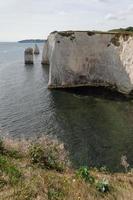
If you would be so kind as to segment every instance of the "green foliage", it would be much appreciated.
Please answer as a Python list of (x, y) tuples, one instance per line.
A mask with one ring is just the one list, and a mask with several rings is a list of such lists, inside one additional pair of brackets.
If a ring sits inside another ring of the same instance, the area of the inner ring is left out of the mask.
[(14, 149), (10, 149), (12, 150), (5, 150), (5, 155), (9, 156), (9, 157), (17, 159), (22, 158), (22, 154), (20, 153), (16, 150)]
[(51, 200), (63, 200), (64, 198), (64, 194), (62, 190), (58, 188), (52, 187), (53, 188), (49, 188), (48, 191), (48, 199)]
[(40, 144), (32, 144), (29, 149), (29, 153), (31, 160), (33, 164), (38, 164), (40, 167), (50, 169), (54, 169), (60, 172), (62, 172), (64, 169), (65, 168), (63, 162), (61, 162), (58, 158), (58, 150), (57, 152), (56, 148), (52, 147), (51, 149), (51, 147), (47, 147), (47, 149), (43, 148)]
[(126, 32), (133, 32), (133, 27), (128, 27), (126, 28), (115, 29), (108, 31), (111, 32), (121, 32), (119, 33), (123, 32), (121, 33)]
[(109, 191), (109, 184), (108, 180), (104, 179), (103, 179), (99, 181), (97, 181), (96, 186), (96, 187), (98, 190), (99, 191), (103, 193), (105, 193)]
[(21, 176), (21, 174), (19, 170), (14, 166), (9, 166), (5, 169), (5, 173), (9, 176), (10, 183), (12, 184), (16, 184), (19, 180)]
[(76, 175), (77, 177), (82, 179), (86, 181), (87, 182), (91, 183), (91, 184), (95, 182), (95, 178), (94, 177), (90, 175), (89, 168), (87, 167), (83, 167), (79, 168), (76, 172)]
[(19, 181), (19, 180), (21, 176), (21, 172), (7, 160), (7, 158), (3, 156), (0, 156), (0, 169), (1, 173), (3, 173), (7, 175), (9, 179), (9, 183), (12, 184), (14, 184)]
[(29, 149), (29, 153), (31, 160), (33, 164), (39, 164), (37, 163), (42, 164), (44, 161), (44, 152), (42, 147), (38, 144), (34, 144), (32, 145), (31, 145)]

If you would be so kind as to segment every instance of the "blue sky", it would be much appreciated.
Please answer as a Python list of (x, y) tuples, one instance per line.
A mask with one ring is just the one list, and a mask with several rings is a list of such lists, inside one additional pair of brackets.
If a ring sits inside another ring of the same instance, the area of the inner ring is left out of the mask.
[(121, 1), (113, 0), (0, 0), (0, 25), (1, 29), (0, 34), (0, 41), (15, 41), (23, 39), (34, 38), (46, 38), (49, 33), (55, 30), (106, 30), (114, 28), (121, 27), (133, 26), (133, 0), (119, 0)]

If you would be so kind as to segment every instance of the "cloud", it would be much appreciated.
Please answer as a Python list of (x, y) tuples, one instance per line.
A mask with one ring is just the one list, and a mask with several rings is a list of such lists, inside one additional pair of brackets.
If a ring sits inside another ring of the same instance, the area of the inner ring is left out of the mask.
[[(131, 4), (132, 0), (121, 0), (121, 2), (114, 0), (4, 0), (0, 2), (0, 26), (2, 27), (0, 36), (0, 40), (6, 40), (11, 38), (11, 40), (20, 40), (23, 38), (35, 37), (36, 38), (47, 37), (48, 33), (54, 30), (67, 30), (72, 29), (77, 30), (75, 29), (82, 30), (107, 30), (115, 27), (122, 26), (120, 27), (127, 26), (131, 26), (133, 19), (133, 3)], [(9, 33), (9, 27), (11, 28)]]
[(118, 15), (116, 14), (108, 13), (105, 17), (105, 19), (110, 20), (125, 20), (126, 18), (127, 17), (121, 16), (119, 13)]
[(122, 20), (124, 20), (129, 19), (127, 18), (133, 16), (133, 4), (131, 4), (129, 5), (128, 6), (126, 9), (122, 9), (122, 10), (116, 12), (108, 13), (105, 17), (106, 20), (119, 20), (117, 21)]
[(97, 0), (100, 2), (104, 2), (105, 3), (109, 2), (109, 0)]

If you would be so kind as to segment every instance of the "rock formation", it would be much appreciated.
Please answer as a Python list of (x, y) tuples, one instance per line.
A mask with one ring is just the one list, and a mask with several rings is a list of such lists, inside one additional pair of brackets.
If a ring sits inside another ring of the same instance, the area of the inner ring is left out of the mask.
[(42, 59), (42, 64), (45, 65), (49, 65), (48, 52), (48, 41), (49, 40), (45, 41), (43, 50)]
[(39, 55), (40, 53), (39, 48), (37, 44), (35, 44), (34, 53), (35, 55)]
[(101, 32), (79, 31), (68, 31), (64, 32), (54, 32), (49, 35), (47, 42), (44, 46), (43, 56), (42, 61), (43, 64), (50, 64), (49, 77), (49, 88), (77, 87), (78, 86), (103, 86), (116, 89), (118, 91), (125, 94), (129, 94), (133, 89), (133, 35), (125, 33), (105, 33)]
[(33, 57), (33, 49), (32, 48), (29, 48), (25, 49), (25, 53), (24, 51), (25, 57), (24, 55), (25, 59), (25, 64), (28, 65), (34, 64)]

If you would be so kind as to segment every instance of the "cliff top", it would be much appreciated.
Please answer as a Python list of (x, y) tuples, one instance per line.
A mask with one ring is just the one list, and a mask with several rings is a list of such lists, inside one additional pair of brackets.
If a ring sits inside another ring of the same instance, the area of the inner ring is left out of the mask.
[(81, 32), (82, 33), (86, 33), (90, 36), (97, 34), (107, 34), (111, 35), (109, 34), (116, 35), (125, 35), (123, 36), (128, 35), (129, 35), (133, 36), (133, 32), (129, 31), (124, 31), (120, 32), (119, 30), (119, 32), (115, 31), (104, 31), (106, 32), (102, 31), (93, 31), (85, 30), (87, 31), (77, 30), (70, 30), (66, 31), (55, 31), (50, 34), (54, 34), (56, 33), (60, 34), (62, 36), (68, 36), (68, 37), (75, 33)]

